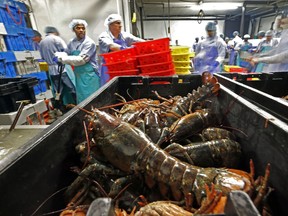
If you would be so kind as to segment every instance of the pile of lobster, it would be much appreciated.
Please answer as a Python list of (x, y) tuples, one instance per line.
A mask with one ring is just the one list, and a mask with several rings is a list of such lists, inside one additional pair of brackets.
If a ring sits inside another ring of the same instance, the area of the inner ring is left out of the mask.
[(177, 96), (165, 98), (154, 92), (157, 99), (142, 99), (127, 102), (124, 98), (118, 95), (124, 105), (120, 109), (110, 108), (109, 113), (95, 109), (87, 112), (87, 121), (84, 125), (87, 138), (75, 148), (81, 156), (83, 168), (72, 169), (79, 174), (75, 181), (70, 185), (66, 192), (69, 202), (66, 209), (60, 215), (71, 215), (80, 212), (84, 215), (92, 201), (100, 197), (111, 197), (115, 202), (115, 211), (119, 215), (135, 215), (164, 215), (168, 212), (175, 212), (175, 215), (210, 214), (223, 213), (228, 193), (233, 190), (239, 190), (247, 192), (254, 201), (255, 206), (261, 206), (268, 187), (267, 183), (271, 166), (267, 165), (265, 175), (254, 180), (254, 163), (250, 161), (250, 173), (236, 169), (241, 158), (241, 145), (237, 142), (233, 133), (223, 128), (219, 128), (220, 122), (213, 110), (213, 98), (218, 94), (220, 86), (216, 78), (205, 72), (202, 77), (203, 85), (185, 97)]

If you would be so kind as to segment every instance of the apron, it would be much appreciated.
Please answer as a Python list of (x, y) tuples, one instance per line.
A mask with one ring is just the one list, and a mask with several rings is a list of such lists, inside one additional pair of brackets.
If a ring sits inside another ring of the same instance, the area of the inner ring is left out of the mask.
[[(258, 63), (256, 66), (255, 70), (253, 71), (258, 72), (263, 72), (264, 68), (268, 66), (267, 65), (266, 63)], [(261, 49), (261, 53), (263, 53), (271, 50), (272, 48), (272, 46), (266, 46)]]
[(201, 52), (195, 57), (195, 65), (194, 63), (195, 70), (196, 72), (201, 74), (206, 71), (208, 71), (211, 73), (215, 73), (220, 71), (220, 69), (221, 65), (215, 66), (213, 64), (218, 56), (218, 51), (216, 45), (215, 47), (215, 43), (208, 43), (210, 44), (206, 44), (201, 48)]
[(237, 64), (235, 64), (241, 67), (246, 68), (247, 68), (249, 72), (251, 71), (252, 67), (250, 63), (250, 62), (245, 61), (242, 57), (241, 59), (241, 56), (250, 56), (247, 54), (249, 54), (248, 50), (253, 47), (250, 45), (252, 44), (244, 44), (244, 46), (242, 45), (240, 52), (240, 53), (237, 58)]
[[(74, 69), (76, 85), (76, 89), (77, 103), (78, 104), (84, 100), (100, 88), (100, 80), (99, 76), (95, 73), (94, 69), (90, 63), (86, 63), (86, 64), (79, 66), (75, 66)], [(76, 50), (72, 52), (72, 55), (77, 56), (80, 54), (80, 50)]]
[[(102, 64), (105, 64), (105, 61), (103, 57), (101, 57), (102, 61), (101, 66), (101, 86), (103, 86), (109, 79), (108, 68)], [(124, 48), (128, 48), (126, 41), (122, 39), (115, 39), (114, 37), (113, 42), (119, 45)]]

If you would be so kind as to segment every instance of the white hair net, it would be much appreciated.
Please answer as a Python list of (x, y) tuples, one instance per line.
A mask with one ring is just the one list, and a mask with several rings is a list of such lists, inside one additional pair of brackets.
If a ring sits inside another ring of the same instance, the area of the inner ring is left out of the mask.
[(118, 14), (111, 14), (105, 19), (104, 26), (107, 27), (112, 23), (116, 21), (121, 21), (122, 23), (122, 17)]
[(73, 30), (75, 26), (81, 24), (85, 26), (86, 28), (88, 26), (87, 22), (85, 20), (79, 19), (74, 19), (70, 22), (69, 27), (69, 28)]
[(265, 36), (273, 36), (273, 31), (272, 30), (268, 30), (265, 34)]
[(248, 34), (246, 34), (242, 37), (245, 39), (250, 39), (250, 35)]

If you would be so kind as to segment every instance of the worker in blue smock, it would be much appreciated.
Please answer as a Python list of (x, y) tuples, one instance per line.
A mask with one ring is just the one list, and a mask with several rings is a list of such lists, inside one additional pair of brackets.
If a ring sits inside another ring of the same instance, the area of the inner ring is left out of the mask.
[[(104, 25), (107, 29), (106, 31), (102, 32), (99, 36), (99, 40), (100, 54), (102, 54), (110, 52), (122, 50), (131, 47), (133, 42), (140, 42), (144, 41), (144, 40), (133, 35), (127, 32), (121, 31), (122, 27), (122, 19), (120, 15), (116, 14), (110, 14), (106, 19), (104, 23)], [(109, 76), (107, 73), (108, 70), (106, 66), (104, 66), (105, 62), (103, 57), (101, 57), (101, 85), (103, 85), (109, 80)]]
[[(75, 104), (76, 102), (76, 93), (74, 79), (74, 75), (71, 71), (71, 67), (68, 65), (63, 67), (63, 71), (61, 71), (59, 66), (54, 60), (54, 53), (64, 51), (67, 47), (65, 42), (59, 35), (59, 31), (55, 27), (51, 26), (47, 26), (44, 31), (46, 35), (44, 39), (40, 42), (39, 46), (39, 50), (42, 58), (46, 61), (49, 67), (49, 77), (51, 81), (52, 87), (53, 92), (56, 98), (56, 91), (60, 96), (62, 105)], [(62, 107), (60, 107), (54, 107), (58, 109)], [(61, 72), (61, 76), (60, 73)]]
[(237, 66), (243, 67), (246, 68), (250, 72), (252, 68), (250, 62), (246, 61), (246, 60), (250, 55), (251, 57), (251, 50), (253, 46), (251, 42), (247, 41), (250, 39), (250, 35), (249, 34), (245, 34), (243, 37), (243, 43), (240, 44), (236, 50), (238, 51), (239, 55), (237, 57)]
[[(287, 72), (288, 70), (288, 48), (287, 50), (288, 42), (288, 29), (283, 29), (281, 35), (279, 44), (277, 46), (273, 48), (269, 51), (264, 53), (260, 53), (260, 55), (259, 56), (255, 56), (250, 59), (250, 64), (254, 65), (258, 63), (268, 63), (267, 67), (263, 68), (263, 72)], [(279, 20), (278, 27), (279, 29), (279, 26), (284, 26), (284, 28), (288, 28), (288, 20), (287, 18), (283, 18)]]
[(70, 29), (75, 32), (76, 38), (71, 39), (66, 50), (65, 49), (66, 53), (55, 53), (55, 56), (59, 58), (57, 60), (65, 64), (69, 64), (74, 66), (76, 89), (77, 103), (80, 103), (100, 88), (100, 76), (98, 72), (98, 67), (96, 53), (96, 44), (91, 38), (86, 35), (86, 28), (88, 24), (85, 20), (79, 19), (73, 19), (69, 25)]
[(216, 35), (216, 24), (213, 22), (209, 22), (206, 26), (207, 36), (204, 40), (200, 42), (195, 52), (196, 55), (194, 61), (195, 73), (199, 73), (201, 74), (206, 71), (213, 73), (220, 72), (221, 70), (221, 65), (224, 60), (226, 52), (226, 46), (227, 46), (223, 39)]
[[(265, 35), (266, 39), (260, 42), (255, 52), (261, 54), (262, 54), (271, 50), (272, 48), (277, 46), (278, 44), (278, 40), (273, 38), (273, 32), (272, 30), (268, 30)], [(256, 72), (262, 72), (265, 66), (266, 68), (267, 64), (261, 62), (257, 64), (254, 70)]]

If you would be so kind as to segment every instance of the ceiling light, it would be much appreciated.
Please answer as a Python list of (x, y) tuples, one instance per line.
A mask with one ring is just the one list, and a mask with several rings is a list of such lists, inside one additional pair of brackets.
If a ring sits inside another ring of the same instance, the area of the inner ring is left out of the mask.
[(206, 11), (209, 10), (236, 10), (238, 8), (243, 6), (243, 4), (239, 3), (228, 3), (222, 2), (220, 3), (204, 3), (200, 5), (195, 5), (190, 7), (191, 10), (194, 10), (199, 11), (201, 9)]

